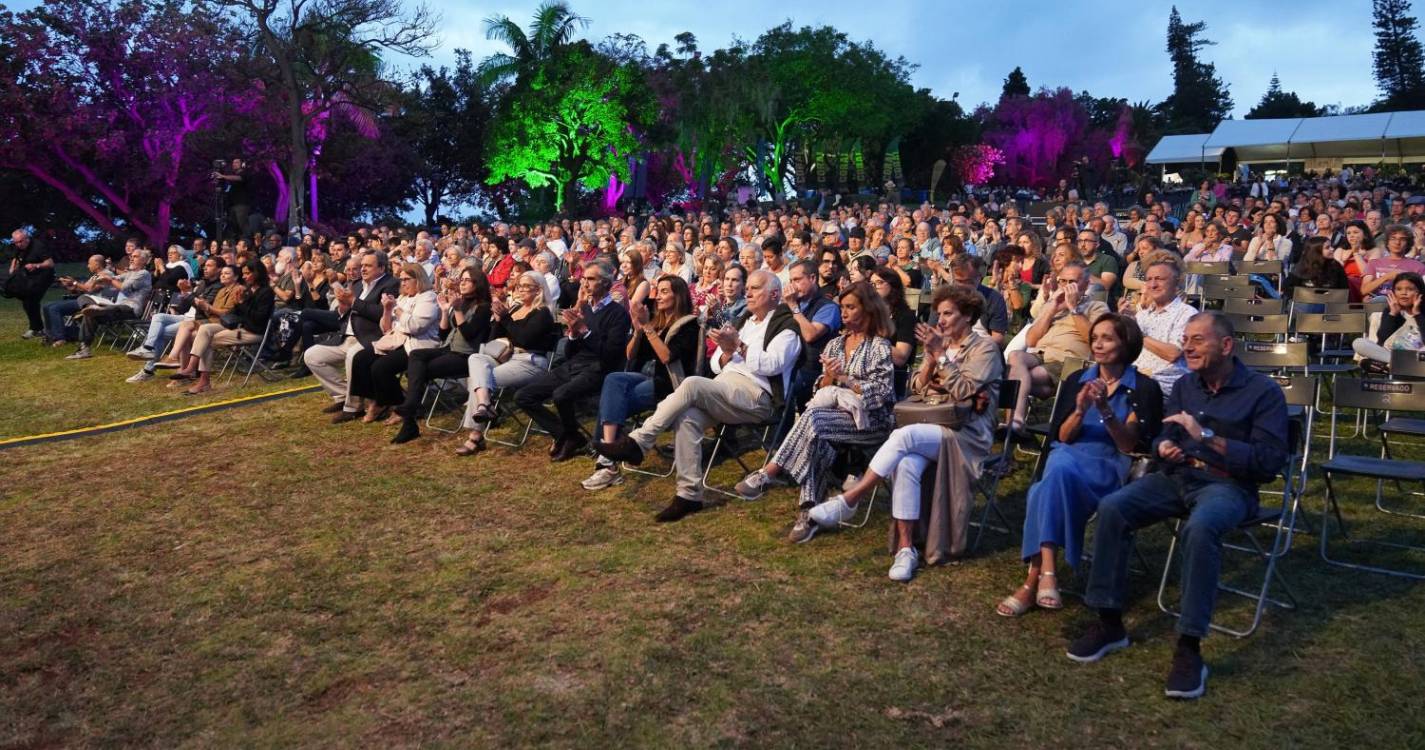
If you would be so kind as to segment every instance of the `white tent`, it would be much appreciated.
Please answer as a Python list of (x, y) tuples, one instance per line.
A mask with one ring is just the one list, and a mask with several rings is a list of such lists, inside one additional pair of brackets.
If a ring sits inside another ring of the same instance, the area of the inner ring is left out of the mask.
[(1217, 162), (1222, 152), (1221, 148), (1204, 149), (1204, 143), (1211, 134), (1203, 133), (1184, 135), (1170, 135), (1162, 137), (1144, 160), (1149, 164), (1194, 163), (1206, 161)]
[(1232, 149), (1238, 162), (1284, 162), (1311, 159), (1404, 159), (1410, 157), (1425, 159), (1425, 111), (1398, 112), (1321, 117), (1222, 121), (1213, 132), (1205, 137), (1198, 135), (1164, 136), (1146, 159), (1147, 163), (1216, 162), (1227, 149)]

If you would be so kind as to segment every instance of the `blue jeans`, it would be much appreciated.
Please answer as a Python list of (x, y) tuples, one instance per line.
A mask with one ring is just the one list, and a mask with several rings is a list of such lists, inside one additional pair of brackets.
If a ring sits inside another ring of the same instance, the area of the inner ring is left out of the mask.
[(1085, 600), (1089, 607), (1123, 609), (1131, 543), (1136, 530), (1167, 518), (1187, 516), (1180, 532), (1179, 547), (1183, 554), (1180, 613), (1176, 628), (1183, 635), (1202, 637), (1207, 634), (1215, 604), (1221, 561), (1221, 538), (1255, 512), (1256, 501), (1244, 488), (1226, 481), (1207, 481), (1177, 473), (1154, 472), (1105, 497), (1098, 505), (1093, 564), (1090, 571)]
[(179, 326), (187, 317), (166, 313), (157, 313), (152, 316), (146, 338), (142, 345), (160, 355), (170, 339), (176, 335)]
[(607, 424), (624, 425), (632, 413), (649, 409), (655, 406), (653, 379), (639, 372), (614, 372), (605, 377), (600, 397), (599, 418), (600, 425)]
[(66, 339), (66, 319), (80, 310), (80, 303), (75, 299), (64, 299), (47, 304), (43, 307), (45, 330), (50, 341), (61, 341)]

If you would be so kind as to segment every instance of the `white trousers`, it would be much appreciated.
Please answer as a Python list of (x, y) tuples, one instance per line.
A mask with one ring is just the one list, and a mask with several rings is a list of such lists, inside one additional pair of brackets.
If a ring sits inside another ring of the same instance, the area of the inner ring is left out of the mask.
[(898, 520), (912, 521), (919, 519), (921, 506), (921, 478), (927, 466), (938, 459), (941, 442), (945, 437), (945, 430), (939, 426), (928, 424), (912, 424), (894, 430), (871, 460), (869, 466), (878, 476), (892, 479), (892, 517)]

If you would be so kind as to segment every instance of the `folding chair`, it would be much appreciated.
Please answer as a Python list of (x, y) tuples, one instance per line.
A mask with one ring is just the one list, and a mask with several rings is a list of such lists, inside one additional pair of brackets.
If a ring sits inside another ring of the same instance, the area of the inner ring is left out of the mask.
[(446, 428), (435, 423), (434, 416), (443, 405), (448, 409), (463, 409), (466, 400), (454, 398), (450, 394), (457, 391), (468, 396), (467, 378), (436, 378), (427, 384), (422, 400), (429, 398), (431, 403), (424, 420), (425, 428), (450, 435), (460, 431), (460, 423), (454, 428)]
[(1225, 276), (1231, 274), (1231, 265), (1228, 261), (1210, 262), (1193, 261), (1185, 263), (1184, 269), (1186, 274), (1193, 274), (1205, 277)]
[(1232, 323), (1237, 334), (1268, 336), (1274, 341), (1284, 340), (1287, 336), (1289, 324), (1289, 316), (1285, 314), (1265, 315), (1249, 315), (1227, 314), (1228, 318)]
[(1274, 281), (1274, 288), (1280, 291), (1283, 277), (1283, 263), (1280, 259), (1273, 261), (1238, 261), (1235, 265), (1236, 274), (1249, 276), (1272, 277)]
[[(1013, 527), (998, 505), (998, 486), (1001, 480), (1013, 470), (1013, 449), (1011, 443), (1012, 435), (1006, 429), (1000, 443), (1000, 451), (987, 456), (982, 463), (979, 477), (972, 489), (973, 493), (980, 496), (984, 503), (984, 508), (980, 513), (978, 521), (972, 520), (970, 524), (976, 531), (967, 551), (972, 553), (977, 550), (986, 529), (1013, 536)], [(1011, 379), (1000, 380), (997, 412), (1005, 410), (1011, 415), (1017, 403), (1019, 382)], [(1000, 526), (990, 525), (989, 518), (992, 513), (998, 518)]]
[(1049, 433), (1053, 411), (1063, 388), (1063, 379), (1082, 369), (1087, 365), (1086, 361), (1074, 356), (1067, 356), (1063, 361), (1061, 371), (1062, 377), (1055, 390), (1054, 398), (1049, 401), (1049, 417), (1046, 421), (1029, 424), (1025, 427), (1026, 432), (1040, 438), (1039, 450), (1031, 450), (1016, 446), (1016, 450), (1027, 455), (1033, 455), (1037, 457), (1034, 473), (1035, 478), (1042, 469), (1048, 446), (1052, 439)]
[[(1408, 578), (1425, 580), (1425, 574), (1380, 566), (1348, 562), (1332, 558), (1329, 549), (1329, 518), (1334, 512), (1342, 537), (1348, 535), (1333, 481), (1333, 476), (1353, 477), (1425, 484), (1425, 462), (1400, 460), (1389, 457), (1387, 444), (1381, 457), (1341, 454), (1336, 453), (1337, 431), (1337, 416), (1334, 408), (1331, 420), (1331, 436), (1327, 461), (1320, 466), (1327, 490), (1326, 504), (1322, 511), (1322, 528), (1320, 534), (1320, 553), (1323, 561), (1335, 566)], [(1337, 379), (1333, 391), (1334, 406), (1367, 410), (1398, 411), (1425, 413), (1425, 381), (1369, 380), (1342, 377)], [(1356, 544), (1368, 544), (1400, 550), (1425, 551), (1425, 547), (1374, 540), (1357, 539)], [(1376, 509), (1391, 515), (1425, 519), (1423, 514), (1398, 511), (1385, 508), (1377, 491)]]
[[(770, 421), (758, 424), (723, 424), (718, 427), (712, 450), (706, 456), (706, 465), (701, 480), (703, 489), (734, 499), (743, 499), (734, 491), (713, 485), (709, 481), (710, 475), (716, 465), (718, 453), (725, 446), (734, 446), (735, 431), (742, 426), (755, 430), (760, 427), (762, 431), (761, 445), (770, 455), (771, 449), (767, 444), (778, 424), (780, 416), (776, 414)], [(728, 454), (739, 466), (743, 476), (754, 470), (742, 459), (743, 451), (728, 450)]]
[[(494, 418), (490, 423), (484, 434), (489, 441), (501, 445), (513, 448), (520, 448), (526, 443), (535, 427), (532, 419), (521, 419), (515, 407), (509, 404), (505, 397), (510, 388), (501, 386), (492, 396), (491, 403), (491, 409), (494, 414)], [(517, 441), (502, 440), (498, 438), (490, 436), (493, 429), (506, 419), (518, 423), (523, 422), (523, 428), (516, 428), (520, 435)], [(546, 356), (546, 371), (552, 369), (554, 356)]]
[[(1222, 548), (1252, 555), (1265, 564), (1260, 584), (1252, 590), (1235, 587), (1218, 582), (1219, 591), (1235, 594), (1255, 603), (1252, 620), (1245, 629), (1237, 629), (1215, 622), (1209, 624), (1213, 630), (1240, 638), (1250, 636), (1259, 626), (1268, 604), (1292, 611), (1297, 607), (1296, 596), (1278, 569), (1278, 561), (1290, 551), (1301, 497), (1306, 486), (1311, 430), (1319, 380), (1308, 375), (1279, 379), (1289, 409), (1295, 411), (1289, 421), (1288, 445), (1291, 452), (1282, 473), (1283, 481), (1280, 504), (1274, 508), (1259, 504), (1258, 514), (1238, 525), (1236, 530), (1245, 540), (1245, 544), (1224, 543)], [(1180, 614), (1168, 604), (1165, 593), (1174, 565), (1183, 519), (1178, 519), (1175, 524), (1157, 594), (1157, 604), (1163, 612), (1176, 618)], [(1285, 599), (1276, 599), (1269, 596), (1273, 580), (1279, 584)], [(1269, 544), (1264, 545), (1255, 532), (1260, 529), (1271, 529)]]
[(237, 372), (242, 366), (242, 361), (245, 357), (248, 361), (247, 371), (241, 386), (246, 387), (254, 372), (260, 370), (263, 377), (272, 370), (270, 366), (261, 361), (261, 354), (273, 330), (274, 320), (270, 317), (259, 341), (255, 343), (239, 344), (228, 347), (230, 353), (219, 371), (219, 379), (226, 371), (227, 377), (224, 384), (230, 384)]

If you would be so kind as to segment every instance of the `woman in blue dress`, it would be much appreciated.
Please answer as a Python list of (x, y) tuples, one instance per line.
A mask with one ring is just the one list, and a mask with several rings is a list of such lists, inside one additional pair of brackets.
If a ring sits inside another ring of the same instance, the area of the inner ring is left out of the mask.
[(1133, 451), (1143, 452), (1161, 427), (1163, 396), (1155, 380), (1131, 366), (1142, 351), (1142, 333), (1133, 318), (1109, 312), (1096, 319), (1089, 330), (1093, 364), (1064, 380), (1051, 423), (1052, 445), (1041, 479), (1029, 488), (1021, 557), (1029, 564), (1025, 583), (996, 607), (998, 615), (1017, 617), (1035, 606), (1046, 609), (1062, 609), (1056, 574), (1056, 554), (1062, 548), (1068, 565), (1078, 567), (1086, 522), (1095, 512), (1101, 498), (1123, 486), (1130, 469)]

